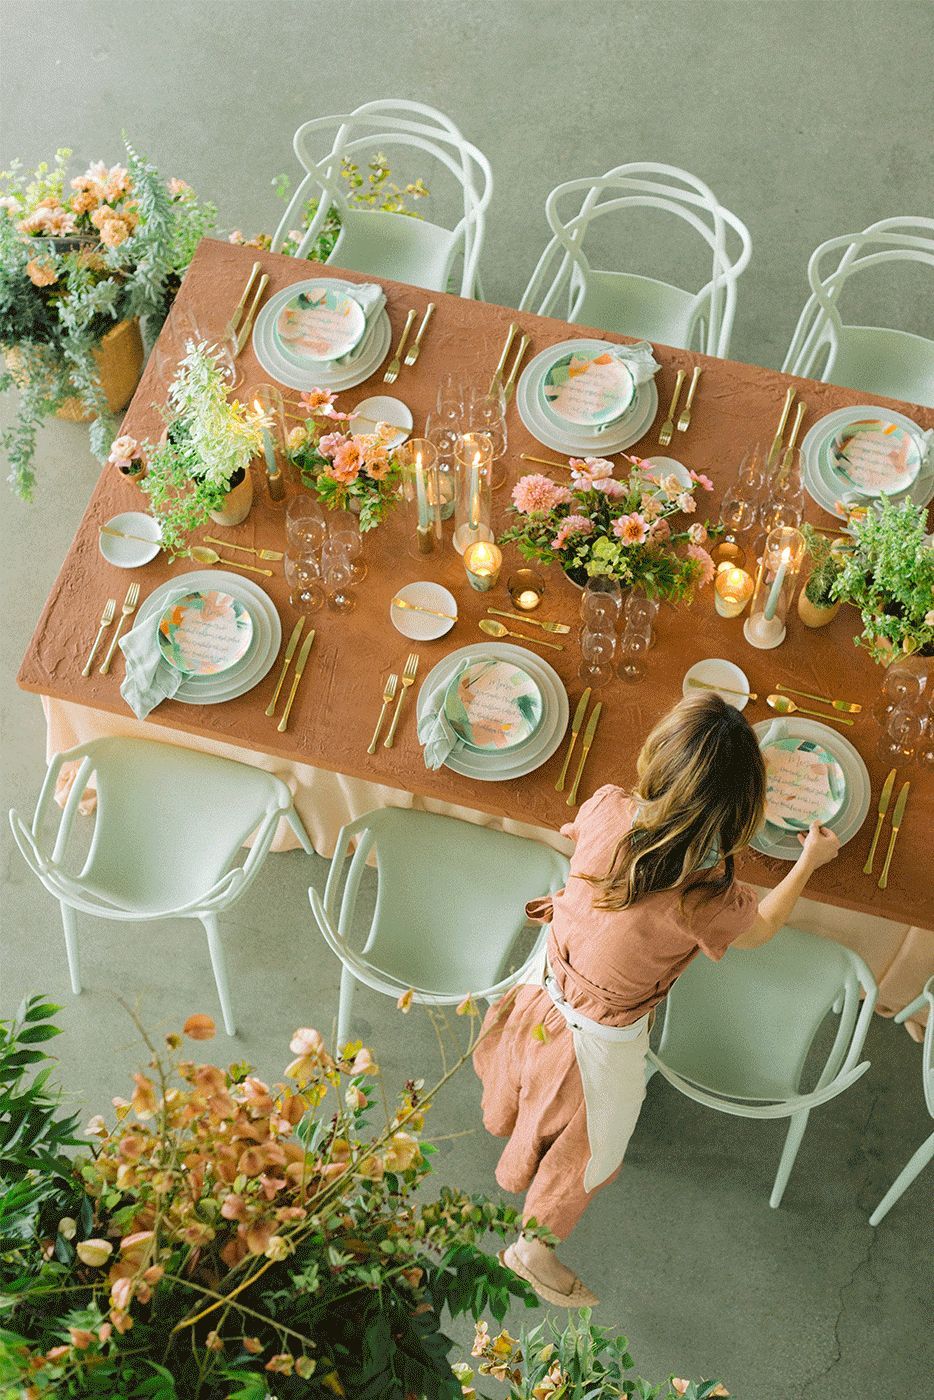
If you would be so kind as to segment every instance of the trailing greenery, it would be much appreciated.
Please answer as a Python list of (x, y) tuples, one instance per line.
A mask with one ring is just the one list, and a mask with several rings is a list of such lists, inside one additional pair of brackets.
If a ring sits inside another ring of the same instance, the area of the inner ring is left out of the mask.
[(805, 523), (802, 528), (811, 564), (811, 571), (804, 587), (805, 595), (814, 606), (820, 608), (832, 608), (837, 601), (833, 595), (833, 586), (843, 566), (842, 553), (827, 536), (816, 531), (809, 525)]
[(186, 351), (168, 391), (167, 430), (164, 441), (144, 444), (143, 451), (148, 460), (148, 472), (140, 487), (149, 497), (153, 515), (160, 523), (162, 546), (174, 558), (185, 551), (189, 535), (208, 519), (210, 512), (221, 508), (228, 490), (249, 470), (249, 462), (262, 448), (262, 431), (259, 419), (237, 400), (227, 400), (226, 384), (216, 356), (206, 343), (187, 342)]
[(863, 519), (851, 521), (856, 546), (847, 555), (832, 588), (832, 596), (859, 609), (864, 629), (856, 644), (865, 647), (876, 661), (889, 662), (897, 655), (934, 655), (934, 548), (927, 536), (926, 509), (908, 499), (896, 504), (883, 495), (878, 512), (869, 511)]
[(193, 190), (180, 179), (163, 184), (155, 168), (126, 143), (127, 165), (108, 167), (102, 162), (93, 163), (85, 173), (67, 181), (68, 148), (59, 149), (51, 166), (45, 162), (27, 173), (18, 161), (0, 173), (0, 345), (8, 364), (0, 379), (0, 393), (18, 387), (20, 398), (14, 423), (0, 435), (0, 448), (9, 461), (11, 486), (22, 499), (30, 499), (35, 481), (33, 462), (39, 426), (73, 397), (90, 416), (91, 451), (103, 462), (117, 426), (101, 385), (95, 354), (105, 333), (121, 320), (140, 318), (148, 339), (155, 339), (199, 240), (215, 225), (215, 206), (199, 202)]

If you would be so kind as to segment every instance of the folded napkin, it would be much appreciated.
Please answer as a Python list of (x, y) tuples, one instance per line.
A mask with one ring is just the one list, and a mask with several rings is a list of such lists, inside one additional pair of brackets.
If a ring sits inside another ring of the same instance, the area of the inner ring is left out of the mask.
[(350, 365), (361, 355), (366, 348), (376, 322), (386, 303), (385, 295), (380, 285), (366, 283), (353, 286), (352, 290), (348, 289), (348, 293), (362, 308), (366, 321), (366, 328), (361, 339), (352, 351), (332, 362), (338, 365)]
[(158, 621), (168, 606), (191, 591), (183, 586), (166, 598), (157, 614), (141, 621), (120, 639), (119, 645), (126, 659), (126, 675), (120, 689), (121, 694), (138, 718), (142, 720), (163, 700), (174, 696), (188, 675), (169, 665), (164, 659), (158, 643)]
[(476, 658), (470, 658), (459, 663), (455, 670), (445, 675), (430, 693), (422, 716), (418, 724), (418, 738), (424, 749), (425, 766), (430, 769), (439, 769), (451, 754), (464, 747), (463, 741), (450, 724), (444, 712), (446, 693), (451, 685)]
[(656, 360), (649, 342), (642, 341), (630, 346), (618, 346), (613, 349), (616, 358), (623, 360), (633, 376), (634, 382), (638, 386), (648, 381), (658, 372), (661, 366)]

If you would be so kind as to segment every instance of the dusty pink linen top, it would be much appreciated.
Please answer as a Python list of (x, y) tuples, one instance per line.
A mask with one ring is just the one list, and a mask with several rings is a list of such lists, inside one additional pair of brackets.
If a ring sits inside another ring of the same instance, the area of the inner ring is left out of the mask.
[[(567, 1002), (588, 1017), (608, 1025), (623, 1026), (636, 1022), (665, 997), (673, 983), (699, 951), (716, 960), (722, 957), (728, 946), (750, 928), (758, 913), (758, 898), (751, 887), (736, 880), (725, 894), (703, 904), (690, 897), (682, 910), (679, 888), (652, 894), (626, 910), (611, 911), (595, 908), (598, 891), (580, 875), (601, 875), (608, 869), (618, 842), (632, 824), (636, 806), (621, 788), (608, 784), (597, 791), (579, 810), (573, 822), (562, 827), (562, 833), (576, 843), (566, 887), (554, 895), (548, 951), (549, 966)], [(544, 901), (529, 907), (530, 916), (548, 917)]]

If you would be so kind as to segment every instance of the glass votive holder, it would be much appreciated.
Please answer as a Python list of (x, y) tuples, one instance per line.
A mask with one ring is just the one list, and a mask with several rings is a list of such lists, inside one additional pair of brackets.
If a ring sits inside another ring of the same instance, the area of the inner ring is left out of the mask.
[(520, 612), (531, 612), (540, 605), (545, 591), (545, 581), (538, 572), (530, 568), (522, 568), (511, 574), (507, 580), (507, 590), (514, 608)]
[(441, 491), (437, 466), (438, 450), (431, 441), (415, 437), (396, 450), (395, 457), (401, 469), (403, 494), (409, 519), (408, 538), (408, 551), (413, 557), (420, 558), (441, 549), (443, 542), (440, 507)]
[(456, 452), (457, 483), (453, 543), (458, 552), (463, 554), (469, 545), (477, 541), (493, 541), (494, 535), (491, 525), (492, 509), (491, 485), (493, 448), (489, 435), (484, 433), (468, 433), (461, 436)]
[(761, 557), (749, 616), (744, 625), (744, 636), (751, 646), (761, 649), (771, 649), (781, 644), (786, 634), (785, 620), (794, 591), (797, 577), (806, 549), (804, 537), (795, 527), (780, 526), (769, 532)]
[(502, 563), (502, 552), (493, 541), (477, 540), (465, 548), (463, 557), (468, 582), (473, 589), (480, 592), (490, 591), (498, 582)]
[(276, 385), (261, 383), (252, 392), (252, 406), (262, 438), (262, 456), (270, 500), (283, 501), (285, 494), (285, 479), (284, 470), (286, 463), (285, 442), (286, 434), (284, 404), (281, 392)]
[(717, 571), (714, 583), (714, 601), (716, 610), (719, 615), (726, 618), (738, 617), (745, 609), (753, 594), (754, 588), (754, 580), (747, 571), (740, 567), (728, 565)]

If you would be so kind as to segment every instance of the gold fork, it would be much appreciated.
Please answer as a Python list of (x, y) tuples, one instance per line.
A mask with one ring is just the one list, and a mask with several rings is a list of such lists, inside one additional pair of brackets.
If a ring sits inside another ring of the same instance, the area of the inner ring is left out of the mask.
[(388, 708), (395, 698), (398, 684), (398, 676), (393, 673), (388, 676), (385, 685), (382, 700), (382, 706), (377, 724), (370, 744), (367, 750), (368, 754), (375, 754), (377, 747), (380, 731)]
[(121, 609), (121, 616), (113, 635), (103, 662), (99, 668), (99, 673), (105, 675), (109, 673), (110, 666), (125, 619), (134, 613), (139, 602), (140, 586), (137, 582), (128, 587), (124, 603)]
[(504, 402), (508, 404), (514, 392), (516, 381), (522, 361), (531, 342), (529, 335), (523, 335), (519, 344), (512, 367), (502, 388)]
[(675, 386), (667, 416), (658, 435), (658, 441), (660, 445), (665, 446), (669, 445), (674, 431), (674, 415), (678, 400), (685, 377), (685, 370), (678, 370)]
[(253, 547), (236, 544), (228, 540), (224, 540), (216, 537), (205, 536), (204, 539), (207, 543), (220, 545), (224, 548), (245, 552), (267, 561), (280, 561), (284, 557), (282, 552), (272, 550), (264, 548), (257, 549)]
[(690, 423), (692, 406), (702, 369), (695, 365), (684, 406), (677, 422), (677, 430), (685, 433)]
[(111, 598), (106, 601), (101, 617), (98, 633), (81, 674), (86, 677), (90, 675), (96, 653), (104, 631), (113, 621), (116, 609), (116, 598)]
[(405, 365), (411, 367), (416, 363), (420, 352), (421, 343), (435, 309), (434, 303), (429, 303), (427, 307), (417, 333), (404, 359)]
[(410, 331), (417, 314), (414, 309), (410, 309), (394, 356), (383, 377), (385, 383), (394, 383), (401, 371), (402, 357)]
[(401, 686), (392, 721), (383, 747), (392, 748), (406, 692), (414, 683), (418, 669), (419, 657), (417, 653), (410, 653), (407, 657), (401, 680)]

